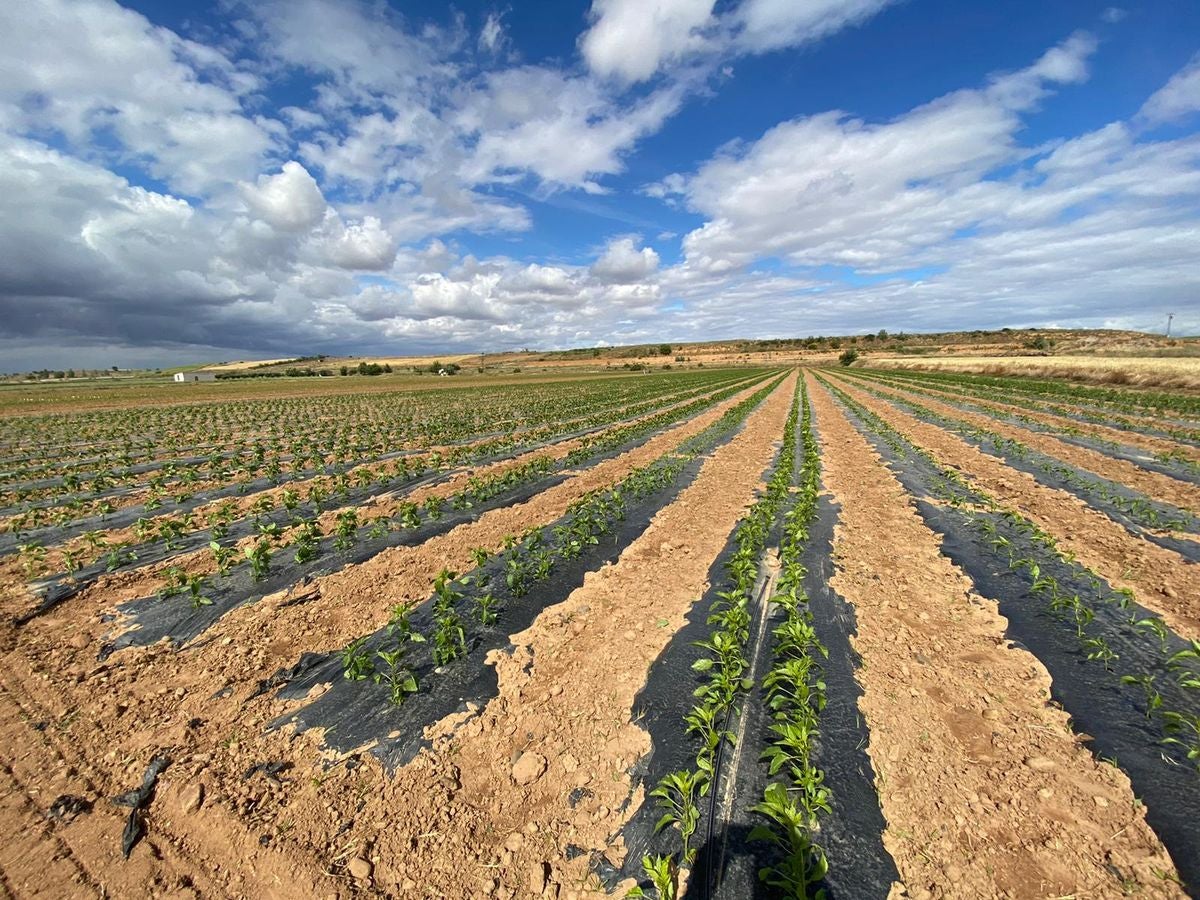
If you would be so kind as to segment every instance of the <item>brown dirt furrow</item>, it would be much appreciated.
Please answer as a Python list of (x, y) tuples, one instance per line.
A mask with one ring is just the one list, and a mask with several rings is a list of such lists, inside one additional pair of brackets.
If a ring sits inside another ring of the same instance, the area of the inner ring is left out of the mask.
[[(116, 666), (93, 665), (87, 680), (104, 698), (105, 713), (115, 706), (118, 723), (90, 722), (83, 707), (96, 699), (85, 694), (69, 695), (45, 684), (48, 674), (14, 666), (0, 672), (0, 732), (3, 736), (3, 766), (32, 799), (35, 812), (49, 806), (62, 791), (91, 800), (93, 808), (68, 825), (56, 826), (59, 851), (98, 889), (85, 896), (201, 898), (206, 897), (318, 897), (324, 869), (281, 858), (270, 845), (275, 833), (255, 828), (256, 822), (232, 818), (228, 810), (250, 810), (284, 786), (261, 779), (241, 785), (248, 762), (237, 754), (237, 740), (202, 741), (207, 719), (183, 714), (179, 703), (197, 679), (184, 662), (172, 669), (172, 686), (141, 680)], [(145, 814), (145, 835), (128, 860), (122, 858), (121, 838), (128, 810), (111, 804), (108, 799), (138, 786), (152, 757), (164, 753), (172, 759)], [(231, 791), (219, 790), (207, 773), (214, 755), (232, 762)], [(237, 721), (238, 703), (228, 704), (237, 724), (221, 730), (227, 736), (261, 724), (262, 719)], [(45, 883), (46, 896), (62, 896), (59, 884)], [(78, 674), (68, 674), (66, 684), (78, 683)], [(159, 655), (178, 656), (163, 646)]]
[[(1069, 444), (1054, 437), (1009, 424), (987, 416), (962, 411), (930, 397), (872, 382), (870, 386), (887, 395), (913, 400), (940, 414), (952, 417), (1022, 443), (1033, 449), (1083, 470), (1113, 481), (1119, 482), (1152, 498), (1188, 510), (1200, 510), (1200, 487), (1174, 478), (1144, 469), (1132, 463), (1108, 456), (1101, 452)], [(841, 377), (840, 382), (858, 386), (863, 383)]]
[[(558, 461), (581, 445), (588, 438), (572, 438), (538, 449), (531, 449), (507, 460), (458, 468), (446, 482), (409, 491), (386, 491), (357, 503), (322, 513), (317, 519), (326, 535), (332, 531), (339, 513), (347, 509), (355, 509), (373, 518), (395, 514), (402, 502), (423, 503), (428, 497), (446, 497), (463, 488), (471, 477), (484, 478), (494, 476), (527, 463), (535, 457), (544, 455)], [(160, 565), (137, 570), (129, 575), (136, 578), (148, 578), (144, 592), (133, 596), (146, 596), (160, 589), (165, 583), (160, 574), (168, 567), (179, 566), (190, 574), (211, 574), (217, 570), (208, 549), (174, 557)], [(267, 489), (242, 497), (228, 498), (201, 506), (194, 511), (198, 522), (202, 522), (206, 513), (231, 502), (240, 518), (248, 515), (259, 498), (270, 497), (277, 501), (286, 489), (296, 489), (303, 503), (314, 483), (330, 481), (329, 476), (317, 476), (311, 479)], [(0, 558), (0, 590), (0, 596), (22, 597), (26, 595), (24, 565), (17, 555)], [(48, 549), (41, 572), (58, 572), (65, 568), (62, 550), (69, 549), (82, 553), (85, 560), (93, 557), (85, 539), (81, 537)], [(111, 545), (138, 542), (134, 529), (130, 527), (101, 531), (101, 536)], [(678, 404), (674, 402), (640, 416), (616, 422), (590, 437), (598, 437), (614, 429), (641, 421)], [(433, 446), (421, 458), (452, 449), (444, 446)], [(369, 463), (349, 471), (350, 475), (362, 468), (381, 467), (387, 463)], [(246, 538), (238, 542), (238, 549), (253, 544), (255, 538)], [(113, 579), (128, 587), (124, 574)], [(289, 540), (290, 527), (283, 532), (283, 541)], [(107, 579), (103, 577), (96, 584), (103, 584)]]
[[(391, 606), (428, 596), (430, 580), (444, 567), (463, 572), (475, 567), (469, 551), (480, 546), (498, 552), (507, 536), (563, 516), (570, 504), (588, 492), (603, 488), (675, 447), (717, 420), (728, 408), (755, 391), (756, 387), (744, 390), (687, 421), (669, 429), (636, 448), (576, 472), (561, 484), (542, 492), (524, 503), (487, 512), (478, 519), (416, 546), (392, 548), (363, 563), (314, 580), (303, 592), (318, 594), (320, 601), (279, 607), (288, 598), (278, 595), (224, 617), (217, 631), (238, 641), (267, 642), (285, 656), (290, 644), (296, 653), (340, 646), (355, 637), (374, 630), (386, 620)], [(153, 595), (166, 584), (165, 569), (176, 565), (190, 574), (215, 572), (215, 564), (208, 550), (199, 550), (144, 569), (105, 577), (64, 604), (60, 615), (71, 615), (70, 610), (87, 609), (92, 625), (91, 630), (97, 645), (113, 627), (99, 618), (117, 604)], [(320, 635), (326, 643), (315, 647), (309, 645), (313, 635)], [(250, 617), (247, 626), (234, 625), (243, 615)], [(246, 537), (238, 546), (248, 546), (254, 540)], [(447, 494), (457, 489), (442, 485)], [(24, 629), (35, 628), (37, 619)]]
[(938, 537), (922, 522), (905, 491), (867, 442), (835, 407), (826, 391), (809, 379), (821, 442), (823, 482), (842, 506), (833, 546), (838, 572), (831, 583), (856, 610), (862, 710), (871, 733), (870, 751), (887, 828), (883, 838), (900, 871), (908, 897), (1122, 897), (1132, 890), (1143, 896), (1182, 897), (1184, 893), (1168, 879), (1175, 871), (1121, 770), (1097, 761), (1072, 733), (1067, 715), (1049, 704), (1051, 678), (1034, 656), (1004, 641), (1005, 623), (994, 603), (975, 594), (970, 580), (941, 554)]
[[(467, 823), (462, 848), (449, 853), (425, 846), (415, 858), (405, 854), (413, 826), (394, 826), (374, 839), (379, 885), (402, 884), (417, 871), (428, 871), (428, 881), (413, 896), (469, 896), (481, 890), (503, 898), (539, 896), (543, 878), (551, 884), (551, 894), (570, 897), (588, 886), (587, 858), (566, 861), (567, 846), (606, 852), (613, 861), (623, 858), (623, 846), (612, 838), (643, 797), (639, 787), (630, 808), (620, 811), (631, 790), (629, 767), (650, 748), (647, 734), (630, 720), (633, 701), (649, 670), (707, 584), (708, 569), (753, 498), (783, 430), (796, 382), (792, 376), (752, 415), (742, 433), (706, 461), (694, 482), (626, 549), (617, 562), (590, 576), (566, 601), (543, 612), (528, 630), (512, 636), (513, 652), (495, 654), (500, 694), (470, 719), (454, 717), (431, 731), (436, 746), (424, 760), (403, 770), (384, 791), (383, 804), (430, 793), (450, 779), (460, 786), (443, 801), (450, 822)], [(514, 778), (532, 760), (533, 781), (519, 784)], [(581, 788), (583, 800), (573, 809), (569, 794)]]
[[(923, 395), (965, 400), (982, 406), (1028, 417), (1032, 420), (1053, 426), (1071, 428), (1101, 439), (1139, 448), (1151, 453), (1177, 452), (1194, 461), (1200, 462), (1200, 450), (1168, 439), (1147, 435), (1074, 419), (993, 400), (986, 400), (922, 384), (919, 391), (912, 391)], [(1133, 416), (1123, 413), (1122, 417), (1153, 427), (1163, 427), (1165, 423), (1158, 420)], [(1066, 408), (1073, 407), (1068, 403), (1055, 403)], [(872, 381), (873, 385), (883, 387), (882, 382)], [(893, 383), (888, 383), (888, 387), (899, 387)]]
[[(647, 463), (711, 423), (743, 395), (738, 396), (654, 438), (645, 445), (576, 475), (573, 479), (519, 507), (495, 511), (421, 547), (400, 548), (364, 565), (313, 583), (320, 599), (283, 608), (280, 596), (233, 611), (191, 650), (179, 654), (164, 645), (124, 652), (103, 664), (94, 663), (95, 649), (112, 626), (101, 618), (112, 604), (128, 597), (117, 585), (68, 602), (53, 615), (32, 621), (18, 632), (7, 625), (5, 671), (28, 695), (28, 714), (6, 722), (0, 743), (17, 747), (41, 742), (30, 725), (39, 720), (60, 720), (68, 709), (87, 709), (51, 736), (65, 756), (75, 752), (95, 762), (106, 795), (125, 790), (109, 772), (114, 767), (142, 768), (161, 747), (183, 748), (200, 759), (168, 769), (163, 796), (184, 792), (177, 778), (205, 779), (210, 766), (222, 764), (238, 774), (270, 753), (291, 757), (288, 741), (277, 735), (263, 741), (271, 750), (241, 745), (279, 711), (275, 702), (261, 697), (248, 714), (244, 703), (257, 681), (294, 662), (302, 652), (337, 647), (381, 624), (391, 603), (426, 597), (430, 580), (442, 566), (470, 567), (470, 548), (482, 545), (498, 549), (506, 535), (561, 514), (572, 500)], [(279, 792), (271, 782), (242, 784), (230, 776), (231, 785), (213, 793), (202, 814), (184, 816), (183, 838), (207, 858), (271, 856), (268, 851), (240, 846), (248, 821), (263, 819), (263, 807), (273, 809)], [(307, 751), (309, 779), (322, 779), (317, 752)], [(292, 829), (293, 819), (273, 817), (270, 828)], [(196, 818), (216, 820), (198, 833), (193, 829)], [(323, 877), (319, 867), (305, 871), (311, 880)], [(184, 725), (194, 718), (204, 723), (197, 731)], [(56, 763), (41, 761), (50, 771)]]
[[(10, 768), (0, 761), (0, 819), (5, 823), (5, 839), (0, 847), (0, 897), (98, 897), (100, 892), (85, 872), (70, 855), (62, 840), (55, 832), (55, 827), (16, 781)], [(55, 885), (48, 892), (44, 887), (49, 884)]]
[[(160, 788), (145, 818), (146, 833), (128, 860), (122, 859), (121, 836), (129, 810), (111, 803), (108, 799), (140, 784), (150, 754), (125, 756), (112, 750), (102, 756), (86, 753), (66, 736), (67, 723), (79, 712), (75, 708), (53, 719), (55, 712), (33, 701), (22, 685), (5, 673), (0, 676), (0, 728), (8, 739), (25, 730), (27, 739), (0, 747), (0, 785), (26, 797), (23, 812), (9, 797), (0, 802), (6, 825), (16, 824), (22, 814), (30, 827), (9, 837), (22, 852), (0, 854), (0, 870), (7, 881), (22, 881), (16, 896), (157, 897), (188, 898), (259, 895), (270, 886), (283, 884), (287, 873), (268, 864), (246, 871), (227, 865), (247, 856), (245, 848), (226, 845), (223, 858), (197, 866), (186, 843), (172, 842), (162, 830), (180, 811), (185, 795)], [(93, 806), (70, 821), (51, 821), (45, 811), (64, 793), (87, 799)], [(71, 876), (46, 873), (70, 864)], [(175, 756), (172, 767), (187, 766)], [(247, 835), (246, 845), (256, 841), (257, 835)]]
[[(604, 472), (581, 472), (580, 490), (476, 523), (415, 554), (394, 554), (365, 573), (350, 572), (325, 580), (319, 600), (285, 608), (270, 600), (235, 610), (207, 636), (180, 653), (163, 644), (121, 653), (103, 663), (93, 662), (102, 607), (65, 608), (19, 632), (3, 663), (5, 693), (21, 695), (20, 712), (0, 714), (0, 745), (23, 748), (31, 785), (39, 791), (64, 760), (92, 786), (87, 796), (108, 797), (128, 788), (155, 752), (168, 751), (176, 761), (164, 774), (152, 810), (150, 837), (128, 865), (145, 866), (147, 884), (179, 881), (173, 856), (186, 857), (199, 872), (212, 872), (217, 896), (289, 897), (356, 894), (355, 885), (401, 896), (471, 896), (484, 876), (499, 877), (525, 897), (526, 875), (520, 868), (494, 869), (509, 829), (536, 821), (545, 831), (524, 839), (522, 860), (548, 845), (551, 819), (573, 815), (564, 802), (575, 781), (561, 772), (530, 792), (557, 790), (549, 806), (510, 781), (511, 753), (539, 738), (540, 752), (562, 767), (567, 758), (547, 749), (558, 741), (599, 792), (628, 792), (628, 782), (612, 780), (642, 748), (643, 734), (628, 724), (629, 704), (648, 665), (701, 589), (708, 566), (751, 496), (782, 429), (791, 395), (785, 385), (751, 416), (745, 431), (707, 460), (699, 478), (620, 559), (601, 573), (515, 641), (524, 649), (498, 660), (502, 695), (435, 756), (422, 756), (391, 781), (373, 761), (327, 769), (318, 733), (264, 732), (265, 725), (290, 707), (269, 694), (250, 698), (258, 681), (308, 650), (328, 649), (379, 625), (393, 599), (426, 596), (431, 576), (442, 566), (467, 562), (469, 548), (538, 521), (572, 498), (656, 457), (721, 414), (718, 408), (603, 466)], [(72, 847), (93, 871), (106, 873), (120, 832), (106, 817)], [(586, 805), (597, 824), (587, 834), (602, 847), (619, 803), (610, 801), (601, 817), (596, 803)], [(246, 770), (268, 760), (291, 765), (278, 782)], [(606, 584), (606, 605), (584, 599)], [(666, 558), (686, 572), (659, 574)], [(196, 784), (205, 786), (201, 804), (192, 803)], [(31, 726), (40, 720), (56, 724), (39, 732)], [(376, 869), (370, 880), (361, 876), (364, 864)], [(520, 668), (532, 656), (536, 664), (529, 673)]]
[(1060, 546), (1076, 555), (1077, 559), (1117, 587), (1133, 588), (1138, 602), (1161, 616), (1177, 634), (1188, 639), (1200, 638), (1200, 566), (1186, 565), (1180, 555), (1133, 535), (1118, 524), (1070, 493), (1040, 485), (1032, 476), (1009, 467), (940, 428), (925, 423), (851, 386), (846, 392), (933, 456), (940, 463), (958, 470), (974, 484), (1006, 506), (1021, 513), (1057, 539)]

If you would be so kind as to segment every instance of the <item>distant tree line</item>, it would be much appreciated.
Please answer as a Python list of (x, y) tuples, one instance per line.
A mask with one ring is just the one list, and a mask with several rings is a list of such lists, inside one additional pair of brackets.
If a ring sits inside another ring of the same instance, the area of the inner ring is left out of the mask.
[(229, 371), (216, 373), (217, 380), (238, 380), (260, 378), (302, 377), (328, 377), (334, 374), (332, 369), (326, 368), (315, 370), (310, 367), (290, 367), (282, 371)]
[(345, 365), (341, 366), (339, 371), (341, 375), (345, 376), (354, 374), (372, 376), (384, 374), (390, 374), (393, 370), (390, 364), (369, 363), (362, 361), (355, 367)]
[(414, 373), (419, 374), (427, 374), (425, 373), (440, 374), (443, 372), (448, 375), (456, 375), (461, 369), (460, 365), (453, 363), (446, 363), (444, 364), (439, 361), (435, 361), (426, 366), (412, 366)]

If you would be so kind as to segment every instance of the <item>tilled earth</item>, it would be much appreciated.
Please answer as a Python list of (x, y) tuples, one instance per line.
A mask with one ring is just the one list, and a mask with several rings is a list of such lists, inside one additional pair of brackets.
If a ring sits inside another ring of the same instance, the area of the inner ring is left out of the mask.
[[(305, 603), (287, 591), (235, 609), (182, 649), (165, 642), (97, 659), (97, 648), (118, 628), (114, 605), (155, 592), (162, 580), (155, 570), (105, 579), (19, 629), (10, 618), (30, 604), (14, 573), (3, 584), (0, 681), (0, 897), (577, 897), (605, 892), (588, 861), (598, 854), (617, 864), (626, 856), (621, 832), (649, 790), (632, 774), (652, 745), (631, 711), (650, 669), (708, 586), (709, 570), (770, 472), (799, 380), (804, 378), (817, 423), (823, 487), (839, 509), (832, 586), (855, 610), (861, 701), (887, 847), (900, 876), (889, 892), (896, 897), (1051, 897), (1186, 896), (1171, 861), (1120, 767), (1097, 759), (1050, 696), (1052, 679), (1038, 658), (1006, 639), (1006, 619), (942, 553), (939, 537), (918, 515), (907, 492), (813, 374), (792, 373), (754, 410), (736, 435), (706, 456), (695, 477), (612, 562), (596, 570), (488, 659), (497, 673), (497, 694), (427, 728), (428, 748), (408, 764), (389, 772), (365, 748), (334, 754), (319, 731), (268, 727), (297, 706), (257, 687), (306, 652), (328, 652), (385, 623), (394, 604), (423, 601), (440, 569), (471, 570), (473, 548), (500, 550), (507, 536), (561, 517), (572, 502), (623, 477), (699, 433), (749, 390), (633, 449), (577, 472), (525, 503), (497, 509), (419, 546), (397, 548), (303, 586)], [(967, 479), (1023, 513), (1115, 586), (1127, 586), (1182, 637), (1200, 637), (1199, 576), (1174, 553), (1133, 535), (1071, 494), (1054, 490), (838, 377), (837, 386)], [(1196, 486), (1135, 472), (1051, 438), (1038, 437), (1041, 451), (1112, 478), (1129, 473), (1141, 491), (1187, 507)], [(124, 859), (121, 839), (130, 810), (110, 800), (138, 786), (155, 756), (170, 758), (142, 815), (144, 835)], [(1030, 431), (1004, 424), (1004, 433), (1030, 440)]]

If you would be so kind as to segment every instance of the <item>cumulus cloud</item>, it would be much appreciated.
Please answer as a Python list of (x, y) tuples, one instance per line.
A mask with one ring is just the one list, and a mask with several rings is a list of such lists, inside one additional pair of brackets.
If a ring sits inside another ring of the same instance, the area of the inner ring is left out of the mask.
[(640, 138), (655, 131), (680, 107), (684, 96), (678, 88), (664, 88), (630, 105), (620, 106), (593, 81), (547, 68), (528, 66), (490, 74), (479, 88), (464, 94), (454, 120), (456, 126), (475, 140), (473, 150), (460, 170), (469, 182), (514, 181), (530, 171), (549, 185), (588, 188), (595, 188), (594, 177), (622, 171), (621, 155)]
[(957, 91), (888, 122), (874, 125), (833, 111), (776, 125), (755, 143), (719, 154), (686, 181), (665, 179), (651, 193), (683, 190), (688, 206), (708, 217), (704, 225), (688, 234), (682, 243), (689, 262), (703, 270), (727, 271), (761, 257), (778, 256), (798, 264), (879, 268), (942, 241), (1005, 207), (1009, 191), (1002, 184), (980, 180), (1001, 164), (1019, 161), (1026, 153), (1015, 140), (1021, 125), (1020, 113), (1031, 108), (1054, 84), (1078, 80), (1095, 42), (1080, 35), (1053, 49), (1028, 68), (997, 77), (982, 89)]
[[(686, 327), (738, 333), (730, 310), (752, 309), (759, 334), (821, 333), (858, 321), (864, 328), (897, 327), (932, 330), (946, 327), (946, 309), (953, 309), (955, 322), (991, 327), (1059, 322), (1071, 325), (1114, 323), (1145, 328), (1157, 324), (1159, 312), (1185, 306), (1200, 287), (1200, 268), (1188, 246), (1200, 238), (1200, 136), (1140, 142), (1132, 124), (1117, 122), (1047, 147), (1025, 148), (1018, 141), (1024, 118), (1048, 92), (1084, 79), (1095, 42), (1077, 34), (1024, 69), (994, 77), (980, 89), (957, 91), (885, 123), (869, 123), (834, 112), (783, 122), (752, 143), (717, 154), (692, 175), (665, 179), (646, 191), (667, 199), (677, 197), (707, 220), (683, 239), (685, 260), (658, 275), (666, 294), (686, 302)], [(792, 273), (780, 276), (760, 262), (783, 261)]]
[(315, 243), (320, 249), (324, 263), (342, 268), (360, 270), (385, 270), (391, 266), (396, 256), (396, 243), (377, 217), (367, 216), (361, 222), (346, 224), (331, 210), (326, 215), (321, 232)]
[(629, 284), (643, 281), (657, 270), (659, 263), (659, 256), (651, 247), (639, 248), (635, 239), (631, 237), (622, 237), (613, 240), (608, 244), (603, 254), (591, 267), (592, 275), (602, 281), (615, 284)]
[(254, 174), (276, 143), (277, 131), (272, 121), (246, 113), (241, 100), (259, 85), (256, 77), (242, 70), (214, 48), (187, 41), (109, 0), (41, 0), (35, 3), (0, 3), (0, 58), (4, 59), (4, 76), (0, 81), (0, 124), (9, 131), (59, 133), (71, 147), (94, 153), (111, 143), (103, 138), (114, 135), (122, 146), (110, 153), (117, 160), (128, 154), (145, 161), (149, 172), (175, 189), (194, 196)]
[[(834, 110), (785, 120), (753, 140), (721, 149), (691, 172), (667, 174), (641, 192), (697, 216), (674, 265), (630, 234), (609, 239), (590, 266), (535, 258), (518, 239), (533, 223), (527, 196), (610, 190), (637, 145), (655, 132), (731, 57), (803, 44), (865, 20), (888, 5), (870, 0), (659, 2), (639, 21), (626, 0), (598, 0), (580, 47), (583, 67), (513, 64), (499, 14), (488, 16), (477, 36), (464, 25), (420, 27), (387, 8), (353, 0), (278, 0), (229, 6), (240, 18), (218, 45), (191, 42), (108, 0), (41, 0), (0, 7), (0, 243), (0, 314), (5, 322), (0, 357), (38, 367), (59, 359), (123, 362), (134, 347), (145, 361), (322, 352), (446, 351), (746, 335), (834, 331), (867, 317), (875, 328), (940, 327), (949, 306), (965, 324), (1020, 324), (1021, 315), (1070, 323), (1121, 322), (1189, 302), (1200, 288), (1194, 250), (1200, 236), (1200, 137), (1148, 140), (1149, 126), (1181, 122), (1196, 109), (1194, 59), (1130, 119), (1034, 148), (1022, 145), (1023, 124), (1045, 96), (1085, 80), (1095, 40), (1078, 34), (1025, 67), (877, 122)], [(464, 257), (465, 232), (513, 239), (511, 256)], [(296, 80), (312, 88), (311, 100), (270, 112), (271, 87)], [(621, 210), (641, 232), (674, 241), (664, 224)]]
[(242, 185), (243, 196), (252, 212), (275, 229), (287, 231), (298, 231), (310, 229), (323, 219), (326, 209), (326, 201), (317, 183), (302, 165), (293, 160), (283, 164), (281, 173), (274, 175), (263, 175), (258, 178), (256, 185)]
[(516, 291), (551, 297), (565, 297), (578, 294), (580, 290), (577, 280), (570, 271), (560, 267), (531, 263), (510, 277), (509, 283)]
[(602, 76), (613, 76), (628, 82), (642, 81), (652, 76), (668, 61), (676, 61), (708, 46), (704, 31), (716, 22), (711, 15), (715, 0), (594, 0), (589, 15), (593, 24), (580, 38), (580, 48), (590, 68)]
[(454, 75), (454, 69), (440, 58), (452, 38), (429, 26), (419, 37), (406, 28), (403, 20), (386, 5), (369, 4), (355, 0), (258, 0), (241, 7), (246, 23), (257, 23), (259, 40), (279, 60), (326, 79), (326, 89), (320, 94), (319, 105), (331, 112), (358, 103), (375, 104), (381, 99), (418, 100), (440, 80)]

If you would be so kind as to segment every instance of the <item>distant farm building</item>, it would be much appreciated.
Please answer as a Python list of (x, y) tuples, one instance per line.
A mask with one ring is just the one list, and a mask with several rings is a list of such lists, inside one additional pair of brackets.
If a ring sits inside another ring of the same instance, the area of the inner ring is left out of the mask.
[(216, 374), (212, 372), (202, 371), (195, 371), (191, 372), (183, 372), (175, 373), (173, 377), (174, 382), (179, 383), (202, 382), (212, 382), (216, 380)]

